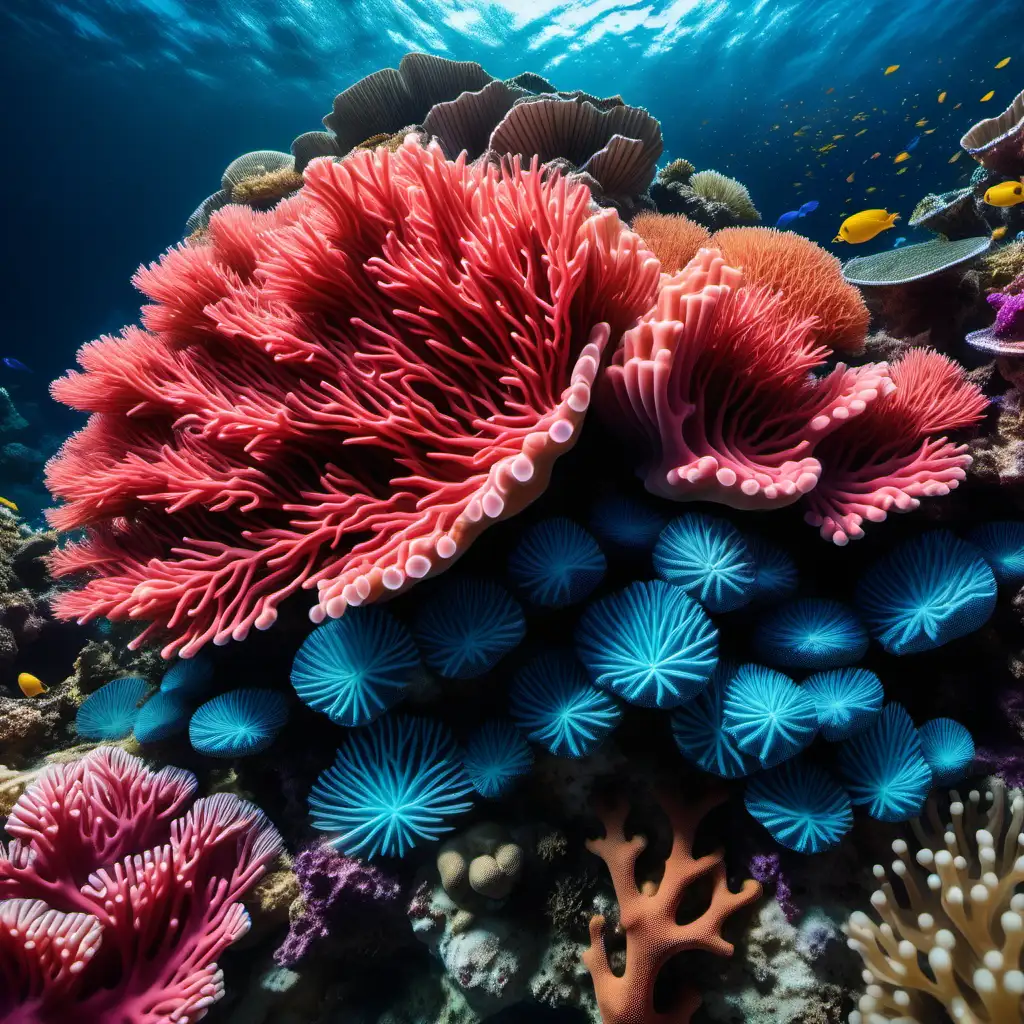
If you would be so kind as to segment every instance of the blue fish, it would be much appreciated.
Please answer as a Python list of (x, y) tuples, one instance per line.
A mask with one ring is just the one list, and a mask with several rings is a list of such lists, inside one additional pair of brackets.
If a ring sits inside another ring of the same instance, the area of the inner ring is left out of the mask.
[(797, 210), (784, 213), (778, 220), (776, 226), (779, 230), (785, 228), (798, 218), (804, 217), (818, 208), (820, 202), (812, 200), (804, 204)]
[(916, 135), (905, 145), (905, 151), (910, 152), (917, 146), (920, 141), (921, 137), (920, 135)]
[(800, 216), (805, 216), (810, 213), (815, 211), (819, 207), (819, 202), (815, 200), (811, 200), (801, 206), (798, 212)]
[(19, 360), (13, 357), (4, 357), (0, 362), (10, 369), (23, 372), (32, 373), (33, 371), (26, 365)]
[(893, 249), (897, 248), (903, 244), (907, 241), (906, 237), (900, 236), (895, 239), (895, 240), (892, 246)]

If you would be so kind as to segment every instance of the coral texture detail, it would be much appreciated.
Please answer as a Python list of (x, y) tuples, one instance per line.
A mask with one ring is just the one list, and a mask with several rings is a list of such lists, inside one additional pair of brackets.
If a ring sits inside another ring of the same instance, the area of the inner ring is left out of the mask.
[[(731, 914), (760, 897), (761, 884), (748, 878), (739, 893), (729, 891), (722, 849), (696, 859), (692, 855), (693, 840), (702, 818), (725, 798), (719, 793), (690, 805), (664, 792), (658, 799), (669, 818), (673, 841), (661, 881), (637, 887), (636, 860), (647, 845), (643, 836), (626, 837), (625, 823), (630, 807), (624, 800), (598, 809), (605, 829), (605, 837), (586, 841), (589, 850), (606, 861), (618, 900), (620, 926), (627, 942), (625, 971), (620, 977), (612, 973), (604, 941), (606, 922), (602, 915), (593, 916), (590, 923), (591, 944), (582, 957), (592, 976), (603, 1024), (687, 1024), (702, 1000), (699, 993), (692, 989), (684, 992), (676, 1008), (662, 1015), (654, 1009), (654, 987), (660, 969), (670, 957), (683, 950), (700, 949), (722, 956), (731, 956), (734, 946), (721, 937), (722, 925)], [(709, 907), (693, 920), (683, 924), (676, 923), (680, 903), (690, 885), (709, 877), (714, 882)]]
[(473, 167), (409, 139), (397, 150), (356, 151), (343, 161), (315, 160), (306, 169), (303, 191), (266, 214), (231, 205), (214, 214), (200, 242), (182, 244), (136, 275), (136, 284), (154, 303), (143, 310), (143, 325), (86, 345), (79, 358), (82, 369), (53, 384), (56, 399), (93, 415), (48, 467), (48, 486), (64, 504), (49, 515), (60, 529), (87, 528), (87, 538), (52, 556), (55, 575), (86, 574), (88, 583), (57, 598), (56, 612), (65, 619), (146, 620), (136, 645), (168, 636), (164, 654), (190, 656), (211, 640), (219, 645), (273, 625), (281, 602), (300, 588), (319, 590), (314, 622), (402, 590), (450, 565), (487, 525), (515, 514), (544, 491), (553, 462), (577, 440), (604, 348), (651, 305), (660, 265), (611, 210), (593, 212), (587, 187), (515, 162)]

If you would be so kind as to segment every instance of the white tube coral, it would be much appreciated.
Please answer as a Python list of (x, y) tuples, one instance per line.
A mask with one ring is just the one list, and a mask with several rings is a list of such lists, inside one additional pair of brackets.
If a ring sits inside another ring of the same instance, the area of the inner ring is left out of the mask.
[(952, 791), (945, 825), (933, 797), (925, 815), (911, 824), (919, 848), (913, 856), (906, 840), (894, 840), (891, 874), (880, 864), (873, 871), (882, 882), (870, 899), (881, 924), (859, 911), (847, 923), (848, 944), (864, 958), (866, 990), (849, 1024), (919, 1024), (936, 1019), (937, 1002), (957, 1024), (1021, 1024), (1023, 1020), (1024, 971), (1020, 962), (1024, 948), (1024, 894), (1014, 890), (1024, 879), (1024, 797), (1017, 789), (1008, 793), (999, 784), (990, 792), (971, 791), (964, 802)]

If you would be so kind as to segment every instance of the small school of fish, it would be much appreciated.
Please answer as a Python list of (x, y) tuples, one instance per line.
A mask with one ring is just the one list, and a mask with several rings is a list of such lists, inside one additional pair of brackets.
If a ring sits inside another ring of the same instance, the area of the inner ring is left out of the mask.
[(892, 228), (900, 216), (897, 212), (890, 214), (886, 209), (869, 209), (861, 211), (846, 218), (841, 225), (838, 233), (832, 242), (845, 242), (851, 244), (860, 244), (871, 240), (883, 231)]
[(789, 211), (780, 216), (776, 224), (776, 229), (784, 229), (797, 219), (805, 217), (810, 213), (817, 209), (819, 202), (815, 200), (811, 200), (802, 205), (798, 210), (793, 211)]

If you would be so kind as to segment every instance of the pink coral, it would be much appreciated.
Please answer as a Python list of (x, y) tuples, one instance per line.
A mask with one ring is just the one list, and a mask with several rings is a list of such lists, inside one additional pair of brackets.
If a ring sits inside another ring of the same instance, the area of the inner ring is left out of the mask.
[(918, 508), (921, 497), (947, 494), (964, 480), (971, 461), (966, 445), (956, 445), (944, 435), (980, 421), (989, 402), (978, 387), (967, 380), (963, 367), (932, 349), (912, 349), (890, 368), (894, 390), (868, 408), (855, 427), (835, 434), (818, 450), (826, 469), (816, 489), (808, 495), (806, 521), (819, 529), (822, 537), (839, 545), (863, 536), (863, 522), (882, 522), (890, 510), (905, 512)]
[(727, 265), (718, 250), (705, 249), (680, 274), (664, 279), (654, 307), (624, 338), (602, 380), (601, 406), (611, 423), (629, 426), (647, 456), (640, 472), (650, 492), (679, 500), (709, 500), (744, 509), (772, 508), (790, 504), (815, 487), (823, 470), (814, 450), (836, 428), (858, 416), (890, 386), (885, 364), (848, 368), (842, 363), (821, 379), (811, 375), (824, 362), (829, 350), (814, 343), (815, 317), (802, 320), (787, 315), (781, 296), (763, 288), (744, 288), (742, 272)]
[(48, 467), (48, 486), (65, 504), (50, 515), (61, 529), (87, 528), (87, 539), (53, 556), (55, 574), (86, 574), (88, 583), (57, 598), (56, 611), (63, 618), (149, 621), (137, 644), (158, 633), (171, 637), (163, 653), (191, 656), (206, 642), (225, 643), (273, 625), (279, 603), (300, 588), (320, 588), (313, 621), (399, 591), (446, 568), (487, 525), (517, 513), (545, 489), (554, 460), (576, 442), (604, 347), (649, 306), (658, 283), (659, 264), (611, 210), (593, 212), (586, 187), (512, 163), (498, 168), (446, 160), (438, 147), (421, 148), (410, 137), (394, 154), (382, 148), (309, 164), (302, 193), (265, 214), (232, 205), (213, 215), (202, 241), (179, 246), (135, 278), (152, 301), (138, 327), (87, 345), (78, 357), (83, 370), (55, 383), (54, 396), (93, 417)]
[(172, 767), (153, 773), (141, 761), (115, 748), (98, 748), (80, 761), (48, 768), (20, 797), (5, 826), (14, 839), (6, 849), (0, 846), (0, 1018), (7, 1024), (49, 1024), (73, 1019), (80, 1024), (156, 1024), (171, 1020), (196, 1022), (223, 993), (223, 977), (215, 961), (222, 952), (249, 929), (248, 915), (239, 900), (281, 850), (280, 837), (258, 809), (228, 794), (201, 799), (185, 810), (197, 786), (193, 775)]

